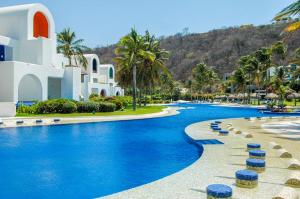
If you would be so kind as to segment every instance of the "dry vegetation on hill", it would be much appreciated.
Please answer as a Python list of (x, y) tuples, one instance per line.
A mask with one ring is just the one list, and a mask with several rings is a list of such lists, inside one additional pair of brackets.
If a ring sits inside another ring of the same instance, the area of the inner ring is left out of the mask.
[[(176, 80), (187, 80), (191, 75), (192, 68), (199, 62), (205, 62), (208, 66), (213, 66), (220, 76), (228, 72), (232, 72), (236, 67), (236, 63), (240, 56), (251, 53), (261, 47), (269, 46), (275, 42), (282, 39), (281, 32), (287, 24), (269, 24), (271, 25), (254, 26), (250, 25), (214, 30), (204, 33), (182, 34), (179, 33), (173, 36), (165, 37), (161, 39), (162, 47), (169, 51), (171, 55), (169, 60), (166, 64), (167, 66), (173, 74)], [(112, 63), (112, 59), (114, 56), (114, 52), (115, 44), (107, 47), (97, 48), (93, 51), (101, 57), (101, 63)], [(289, 50), (289, 58), (293, 55), (294, 50), (300, 46), (300, 35), (299, 31), (285, 39)]]

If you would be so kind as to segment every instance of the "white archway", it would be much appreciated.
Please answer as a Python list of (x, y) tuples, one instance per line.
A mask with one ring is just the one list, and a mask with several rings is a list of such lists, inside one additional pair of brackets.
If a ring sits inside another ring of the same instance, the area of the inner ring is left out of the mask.
[(41, 82), (37, 76), (30, 74), (26, 74), (28, 75), (23, 76), (19, 83), (18, 88), (18, 101), (42, 101), (42, 93), (43, 91)]

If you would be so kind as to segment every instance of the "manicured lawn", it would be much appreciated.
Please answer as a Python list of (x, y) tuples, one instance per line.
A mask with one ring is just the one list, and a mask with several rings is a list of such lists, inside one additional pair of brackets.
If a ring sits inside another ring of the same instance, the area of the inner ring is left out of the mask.
[(71, 117), (90, 116), (109, 116), (128, 115), (135, 115), (148, 114), (161, 112), (165, 107), (163, 106), (147, 106), (145, 107), (138, 107), (136, 111), (133, 111), (131, 107), (129, 107), (126, 109), (122, 111), (118, 111), (105, 113), (102, 112), (93, 114), (94, 113), (80, 113), (62, 114), (18, 114), (15, 116), (20, 117)]

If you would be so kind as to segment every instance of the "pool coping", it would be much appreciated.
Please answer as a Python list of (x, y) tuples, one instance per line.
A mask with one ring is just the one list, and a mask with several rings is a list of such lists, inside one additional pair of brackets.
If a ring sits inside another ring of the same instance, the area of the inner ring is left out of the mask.
[[(180, 107), (166, 107), (168, 108), (164, 108), (161, 112), (155, 113), (135, 115), (129, 115), (107, 116), (94, 116), (60, 117), (49, 117), (45, 118), (41, 117), (15, 117), (3, 118), (2, 121), (3, 121), (5, 125), (0, 125), (0, 129), (10, 128), (33, 127), (38, 126), (42, 126), (65, 125), (70, 124), (93, 123), (103, 122), (118, 121), (123, 121), (134, 120), (149, 119), (163, 117), (173, 116), (179, 114)], [(19, 120), (23, 120), (25, 124), (17, 125), (15, 122)], [(44, 122), (40, 124), (36, 124), (35, 121), (38, 119), (42, 119)], [(53, 119), (57, 119), (58, 118), (61, 120), (58, 122), (53, 122)]]
[[(224, 143), (224, 145), (203, 145), (203, 154), (193, 163), (187, 167), (177, 172), (165, 177), (149, 183), (100, 198), (111, 199), (121, 199), (130, 198), (134, 199), (145, 198), (187, 198), (191, 199), (202, 198), (206, 198), (206, 186), (215, 183), (222, 183), (233, 187), (234, 193), (233, 197), (246, 199), (257, 198), (269, 198), (274, 195), (284, 187), (281, 180), (288, 176), (291, 171), (287, 169), (280, 171), (278, 175), (269, 176), (271, 172), (278, 171), (273, 168), (268, 168), (264, 174), (261, 174), (262, 181), (257, 189), (242, 189), (235, 186), (234, 172), (240, 169), (246, 169), (244, 164), (247, 154), (245, 145), (250, 142), (256, 142), (258, 138), (263, 147), (271, 157), (267, 157), (267, 162), (278, 167), (283, 167), (288, 160), (276, 159), (276, 151), (268, 149), (268, 138), (273, 139), (273, 134), (266, 134), (258, 132), (260, 129), (253, 130), (254, 138), (246, 138), (241, 135), (237, 135), (232, 133), (228, 136), (219, 136), (213, 133), (209, 128), (209, 124), (212, 120), (195, 123), (190, 125), (185, 128), (186, 134), (192, 139), (216, 139)], [(244, 131), (250, 130), (250, 127), (260, 127), (265, 121), (256, 119), (254, 122), (245, 122), (246, 120), (242, 118), (230, 118), (228, 119), (222, 119), (223, 123), (222, 125), (225, 129), (224, 123), (233, 123), (234, 127), (238, 127)], [(236, 151), (230, 148), (230, 145), (243, 147), (243, 150)], [(230, 153), (238, 153), (242, 156), (230, 157)], [(231, 165), (233, 162), (239, 162), (244, 165)], [(286, 147), (291, 143), (287, 141), (282, 145)], [(281, 120), (285, 117), (277, 117), (273, 119)], [(291, 116), (285, 119), (291, 119), (296, 117)], [(300, 194), (300, 188), (296, 191)], [(295, 151), (292, 151), (294, 156)], [(265, 190), (268, 190), (267, 195)], [(269, 184), (265, 182), (270, 182)]]

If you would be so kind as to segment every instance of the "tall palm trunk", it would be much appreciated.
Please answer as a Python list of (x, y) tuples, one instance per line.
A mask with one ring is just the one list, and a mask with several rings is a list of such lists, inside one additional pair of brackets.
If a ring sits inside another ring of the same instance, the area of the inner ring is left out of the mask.
[(142, 91), (143, 90), (139, 89), (139, 107), (143, 106), (142, 105)]
[(260, 105), (260, 99), (261, 95), (260, 94), (261, 84), (260, 77), (257, 77), (257, 86), (258, 92), (257, 93), (258, 105)]
[(72, 64), (72, 63), (71, 59), (72, 61), (71, 56), (68, 57), (69, 65), (70, 67)]
[(133, 86), (132, 84), (133, 88), (133, 109), (135, 112), (136, 108), (136, 99), (137, 95), (136, 97), (137, 92), (137, 88), (135, 87), (137, 87), (136, 76), (136, 69), (137, 71), (136, 66), (134, 63), (133, 68), (133, 74), (132, 72), (133, 76), (132, 82)]

